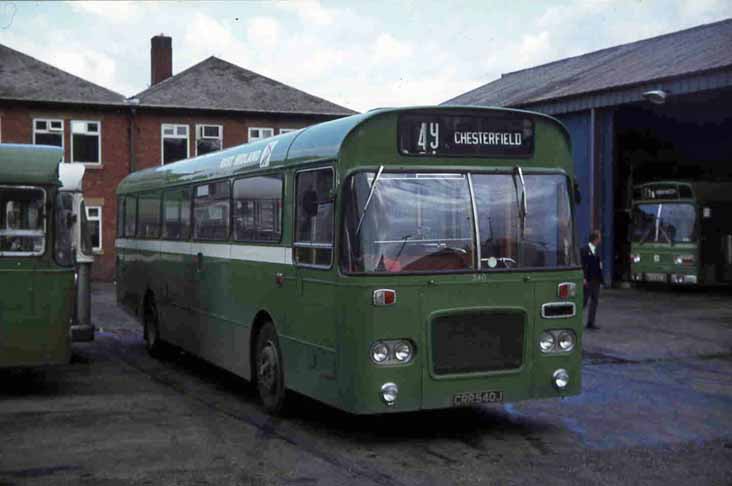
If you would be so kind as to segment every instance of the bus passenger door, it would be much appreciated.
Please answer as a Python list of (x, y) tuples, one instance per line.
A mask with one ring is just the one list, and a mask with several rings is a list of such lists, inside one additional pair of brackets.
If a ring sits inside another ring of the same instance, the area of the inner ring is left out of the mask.
[(298, 311), (288, 318), (288, 339), (283, 340), (285, 358), (290, 360), (286, 370), (306, 394), (318, 394), (325, 402), (332, 402), (337, 399), (337, 385), (335, 371), (336, 313), (335, 309), (336, 279), (333, 245), (334, 225), (334, 200), (333, 196), (334, 174), (332, 167), (323, 167), (296, 172), (295, 177), (295, 237), (293, 259), (296, 266), (297, 295), (292, 304)]

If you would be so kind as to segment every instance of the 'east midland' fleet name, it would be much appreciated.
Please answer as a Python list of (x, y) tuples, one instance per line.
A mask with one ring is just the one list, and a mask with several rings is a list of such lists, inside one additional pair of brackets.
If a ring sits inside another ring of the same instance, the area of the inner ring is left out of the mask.
[(515, 146), (521, 146), (522, 142), (522, 137), (520, 132), (508, 133), (510, 132), (462, 132), (456, 131), (454, 134), (454, 143), (457, 145), (492, 145)]

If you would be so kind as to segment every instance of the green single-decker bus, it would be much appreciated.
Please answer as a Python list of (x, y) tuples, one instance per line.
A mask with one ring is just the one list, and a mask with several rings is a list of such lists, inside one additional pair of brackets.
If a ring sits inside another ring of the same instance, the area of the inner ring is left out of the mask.
[(71, 322), (75, 293), (74, 249), (72, 240), (73, 208), (60, 192), (59, 167), (63, 153), (60, 147), (8, 144), (0, 144), (0, 289), (0, 368), (41, 366), (68, 363), (71, 356)]
[(118, 185), (117, 300), (143, 322), (146, 346), (154, 356), (172, 344), (254, 382), (266, 411), (280, 412), (291, 390), (355, 414), (376, 414), (566, 396), (580, 393), (582, 280), (574, 228), (575, 187), (569, 137), (563, 125), (551, 117), (525, 111), (468, 107), (422, 107), (375, 110), (167, 165), (132, 173)]
[(657, 181), (636, 186), (633, 192), (631, 238), (630, 273), (632, 281), (639, 283), (655, 283), (676, 285), (707, 286), (732, 284), (732, 182), (692, 181)]

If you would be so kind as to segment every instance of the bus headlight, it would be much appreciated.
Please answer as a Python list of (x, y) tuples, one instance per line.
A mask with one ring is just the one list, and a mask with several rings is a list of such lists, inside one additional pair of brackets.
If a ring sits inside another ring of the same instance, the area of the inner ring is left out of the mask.
[(572, 350), (575, 345), (575, 336), (573, 332), (569, 331), (562, 331), (559, 335), (557, 342), (559, 349), (563, 351), (568, 351)]
[(382, 385), (380, 392), (382, 400), (386, 403), (387, 406), (393, 406), (398, 396), (398, 386), (394, 383), (389, 382)]
[(549, 352), (553, 349), (555, 344), (555, 340), (554, 335), (548, 332), (541, 333), (539, 340), (539, 346), (541, 351), (545, 353)]
[(376, 363), (382, 363), (388, 359), (389, 355), (389, 348), (384, 342), (378, 342), (372, 345), (370, 355), (372, 360)]
[(394, 349), (394, 355), (397, 360), (401, 362), (408, 362), (411, 358), (413, 354), (412, 348), (408, 341), (402, 341), (397, 343)]
[(678, 255), (674, 257), (674, 261), (676, 265), (689, 264), (689, 265), (694, 263), (695, 259), (694, 255)]
[(556, 370), (553, 374), (553, 383), (555, 387), (559, 390), (563, 390), (568, 386), (569, 382), (569, 375), (565, 369), (559, 369)]
[(372, 344), (369, 353), (371, 359), (373, 363), (383, 366), (394, 365), (403, 365), (409, 363), (413, 358), (415, 354), (415, 348), (413, 342), (408, 339), (394, 339), (392, 340), (379, 340)]
[(633, 254), (632, 253), (631, 258), (632, 263), (639, 263), (641, 260), (641, 258), (639, 254)]
[(556, 354), (569, 353), (576, 347), (577, 341), (577, 337), (575, 331), (571, 329), (550, 329), (544, 331), (539, 337), (538, 344), (541, 352), (545, 354)]

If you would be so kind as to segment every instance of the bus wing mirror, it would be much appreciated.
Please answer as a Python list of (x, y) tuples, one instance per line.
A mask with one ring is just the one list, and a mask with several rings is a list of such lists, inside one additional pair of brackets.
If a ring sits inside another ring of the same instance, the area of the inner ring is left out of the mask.
[(579, 185), (575, 179), (573, 182), (574, 199), (576, 204), (580, 204), (582, 200), (582, 197)]

